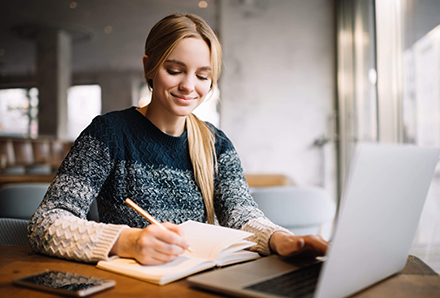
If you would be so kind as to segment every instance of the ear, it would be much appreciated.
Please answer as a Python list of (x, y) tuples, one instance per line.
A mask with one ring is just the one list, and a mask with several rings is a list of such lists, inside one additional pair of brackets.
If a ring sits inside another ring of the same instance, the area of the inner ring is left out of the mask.
[(146, 64), (149, 58), (147, 55), (144, 55), (142, 60), (143, 60), (144, 71), (144, 75), (146, 80), (153, 79), (150, 75), (150, 77), (146, 77)]
[(153, 75), (149, 75), (147, 78), (146, 65), (149, 58), (147, 55), (144, 55), (142, 59), (143, 63), (144, 71), (144, 77), (146, 81), (150, 88), (152, 88), (153, 82)]
[(142, 59), (143, 63), (144, 71), (145, 74), (146, 65), (148, 58), (147, 54), (146, 56), (145, 54)]

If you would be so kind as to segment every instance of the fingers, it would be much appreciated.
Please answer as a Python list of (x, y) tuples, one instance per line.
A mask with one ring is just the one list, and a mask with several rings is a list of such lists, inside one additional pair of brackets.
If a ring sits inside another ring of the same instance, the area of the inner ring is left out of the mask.
[(285, 233), (274, 233), (273, 238), (273, 246), (278, 254), (284, 256), (291, 256), (299, 254), (303, 254), (313, 256), (322, 256), (326, 254), (329, 243), (322, 238), (321, 236), (317, 235), (312, 235), (298, 236)]
[[(189, 246), (188, 242), (186, 241), (184, 237), (184, 233), (180, 226), (167, 222), (162, 225), (168, 230), (167, 232), (169, 233), (161, 233), (157, 236), (161, 241), (165, 242), (171, 245), (175, 245), (179, 246), (184, 250), (188, 248)], [(158, 227), (153, 227), (156, 228)]]
[(175, 259), (189, 246), (182, 236), (183, 234), (179, 227), (173, 224), (168, 223), (163, 225), (168, 229), (163, 231), (159, 226), (153, 225), (149, 225), (147, 228), (143, 229), (141, 234), (137, 240), (135, 245), (136, 247), (136, 259), (142, 264), (155, 265), (167, 263)]
[(140, 264), (147, 265), (159, 265), (164, 264), (170, 262), (174, 260), (179, 256), (177, 255), (169, 255), (160, 253), (153, 249), (147, 248), (141, 251), (143, 252), (138, 254), (135, 258)]
[(166, 229), (177, 234), (183, 238), (184, 238), (184, 233), (182, 228), (178, 225), (167, 222), (166, 222), (162, 224)]
[(279, 254), (284, 255), (288, 255), (302, 251), (305, 249), (306, 242), (305, 242), (304, 238), (296, 236), (290, 236), (286, 237), (285, 237), (284, 241), (285, 242), (280, 245), (278, 245), (279, 249)]
[(322, 256), (326, 254), (329, 244), (328, 242), (324, 240), (322, 236), (318, 235), (307, 235), (301, 238), (305, 241), (305, 243), (304, 247), (306, 250), (310, 250), (316, 253), (316, 255)]

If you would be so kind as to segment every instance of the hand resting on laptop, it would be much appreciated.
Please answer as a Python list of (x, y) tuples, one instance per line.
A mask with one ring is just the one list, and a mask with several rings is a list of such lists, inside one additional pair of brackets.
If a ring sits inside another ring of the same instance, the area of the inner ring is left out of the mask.
[(271, 237), (269, 242), (271, 250), (276, 253), (282, 256), (292, 256), (300, 254), (306, 256), (310, 256), (314, 257), (318, 256), (322, 256), (326, 254), (329, 243), (323, 239), (320, 235), (294, 235), (281, 231), (276, 231)]

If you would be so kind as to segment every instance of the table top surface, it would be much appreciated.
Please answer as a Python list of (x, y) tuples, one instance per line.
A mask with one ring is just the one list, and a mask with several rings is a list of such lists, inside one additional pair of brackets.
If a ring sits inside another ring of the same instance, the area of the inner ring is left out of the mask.
[[(26, 246), (18, 246), (0, 245), (0, 291), (3, 297), (60, 297), (51, 293), (13, 286), (12, 279), (49, 269), (69, 272), (109, 279), (116, 281), (116, 287), (93, 295), (93, 297), (197, 297), (225, 297), (223, 296), (189, 287), (185, 279), (163, 286), (159, 286), (96, 268), (95, 265), (63, 260), (31, 252), (30, 248)], [(416, 268), (408, 263), (403, 271), (355, 295), (356, 297), (440, 297), (440, 278), (436, 273)]]
[(54, 178), (55, 174), (47, 174), (49, 175), (41, 174), (36, 174), (32, 175), (28, 174), (24, 175), (4, 175), (0, 174), (0, 186), (13, 183), (31, 183), (35, 182), (40, 183), (48, 183), (52, 182), (53, 178)]

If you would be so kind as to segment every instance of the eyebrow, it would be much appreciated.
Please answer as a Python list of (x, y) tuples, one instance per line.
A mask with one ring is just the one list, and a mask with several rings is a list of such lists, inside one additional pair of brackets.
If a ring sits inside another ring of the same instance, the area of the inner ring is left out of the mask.
[[(181, 61), (173, 59), (169, 59), (164, 62), (179, 64), (177, 65), (179, 65), (187, 67), (186, 66), (186, 64)], [(197, 69), (199, 70), (206, 71), (210, 71), (212, 70), (210, 66), (204, 66)]]

